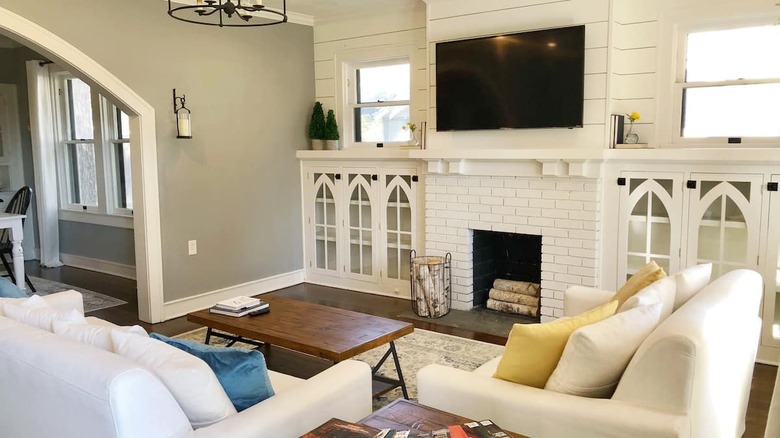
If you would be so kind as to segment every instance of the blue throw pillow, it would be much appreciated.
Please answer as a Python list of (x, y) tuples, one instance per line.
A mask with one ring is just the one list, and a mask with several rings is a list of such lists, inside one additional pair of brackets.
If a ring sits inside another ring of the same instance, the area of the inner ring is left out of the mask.
[(5, 277), (0, 277), (0, 297), (5, 298), (27, 298), (28, 295), (20, 289), (13, 283)]
[(274, 395), (263, 354), (255, 350), (216, 347), (192, 341), (173, 339), (153, 332), (150, 336), (191, 354), (205, 361), (213, 371), (238, 413)]

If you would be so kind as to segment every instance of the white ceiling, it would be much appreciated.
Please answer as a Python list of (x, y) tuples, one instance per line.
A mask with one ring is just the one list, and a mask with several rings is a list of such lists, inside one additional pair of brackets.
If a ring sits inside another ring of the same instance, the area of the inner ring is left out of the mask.
[[(351, 16), (357, 16), (373, 14), (379, 14), (391, 11), (408, 10), (418, 8), (424, 8), (425, 4), (423, 0), (287, 0), (287, 11), (313, 16), (315, 21), (329, 20)], [(281, 0), (269, 0), (264, 3), (272, 7), (277, 7), (281, 5)]]

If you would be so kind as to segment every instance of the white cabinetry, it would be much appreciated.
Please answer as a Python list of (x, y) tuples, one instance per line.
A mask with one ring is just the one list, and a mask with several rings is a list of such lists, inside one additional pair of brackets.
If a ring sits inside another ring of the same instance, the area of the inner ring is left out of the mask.
[(416, 166), (404, 167), (344, 165), (339, 166), (321, 165), (304, 165), (303, 173), (306, 281), (393, 296), (409, 297), (409, 257), (418, 240), (418, 170)]
[(620, 189), (617, 285), (623, 282), (652, 258), (668, 273), (674, 273), (685, 267), (708, 262), (713, 263), (713, 279), (733, 270), (741, 268), (758, 269), (761, 227), (763, 175), (755, 174), (674, 173), (652, 172), (623, 172), (618, 182)]

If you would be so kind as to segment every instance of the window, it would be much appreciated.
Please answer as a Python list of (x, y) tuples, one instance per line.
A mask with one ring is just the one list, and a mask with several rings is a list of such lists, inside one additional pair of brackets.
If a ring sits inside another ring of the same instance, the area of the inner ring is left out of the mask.
[(351, 78), (348, 84), (349, 95), (348, 113), (352, 115), (351, 124), (354, 131), (353, 143), (382, 143), (403, 142), (409, 140), (409, 131), (402, 128), (410, 121), (411, 80), (410, 63), (408, 59), (353, 64)]
[(780, 136), (780, 79), (780, 57), (774, 55), (780, 52), (780, 26), (769, 26), (740, 27), (733, 29), (690, 32), (685, 37), (685, 60), (681, 62), (682, 70), (678, 71), (677, 92), (681, 103), (679, 135), (683, 142), (687, 139), (710, 139), (723, 142), (725, 138), (732, 137), (758, 141)]
[[(132, 221), (100, 220), (95, 216), (132, 216), (132, 182), (130, 168), (130, 121), (128, 116), (102, 96), (93, 92), (88, 84), (64, 72), (55, 77), (58, 95), (59, 145), (57, 150), (58, 170), (61, 216), (66, 215), (68, 220), (81, 220), (94, 223), (126, 227), (131, 226)], [(93, 216), (74, 216), (75, 212), (88, 213)]]

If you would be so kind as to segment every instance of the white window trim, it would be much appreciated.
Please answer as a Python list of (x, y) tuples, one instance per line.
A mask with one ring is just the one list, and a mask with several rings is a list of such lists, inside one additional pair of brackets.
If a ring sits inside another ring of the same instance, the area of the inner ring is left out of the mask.
[[(685, 138), (681, 136), (682, 113), (682, 96), (686, 62), (687, 38), (689, 33), (775, 24), (777, 17), (777, 9), (755, 0), (745, 0), (749, 5), (714, 5), (704, 10), (700, 7), (683, 7), (673, 9), (662, 16), (659, 25), (658, 59), (659, 63), (659, 84), (657, 104), (656, 135), (660, 146), (672, 148), (722, 148), (735, 149), (748, 147), (753, 148), (780, 148), (780, 137), (749, 138), (743, 136), (741, 144), (730, 144), (727, 137), (705, 138)], [(729, 84), (743, 83), (747, 81), (728, 81)], [(749, 81), (751, 83), (761, 83), (761, 81)]]
[[(114, 186), (113, 179), (112, 150), (114, 142), (110, 137), (112, 119), (106, 117), (114, 106), (97, 92), (92, 91), (93, 140), (89, 142), (67, 140), (68, 128), (66, 124), (68, 119), (65, 80), (76, 77), (68, 71), (52, 71), (52, 94), (56, 103), (55, 108), (56, 156), (58, 177), (59, 219), (63, 220), (115, 227), (133, 229), (133, 210), (114, 207)], [(98, 206), (93, 206), (70, 203), (70, 195), (69, 160), (63, 144), (90, 143), (94, 146), (98, 200)]]
[[(408, 61), (410, 65), (410, 101), (390, 101), (386, 105), (410, 105), (410, 121), (421, 127), (420, 120), (415, 120), (416, 110), (413, 97), (418, 86), (415, 71), (415, 57), (416, 47), (412, 44), (388, 46), (350, 50), (338, 53), (335, 58), (336, 72), (335, 84), (336, 88), (336, 96), (337, 120), (342, 129), (341, 137), (344, 148), (377, 148), (376, 142), (354, 142), (354, 135), (355, 126), (352, 112), (355, 105), (356, 93), (354, 89), (356, 69), (371, 66), (391, 65), (396, 64), (400, 61)], [(409, 145), (409, 141), (383, 142), (383, 148), (396, 148)], [(382, 104), (372, 104), (368, 106), (382, 106)]]

